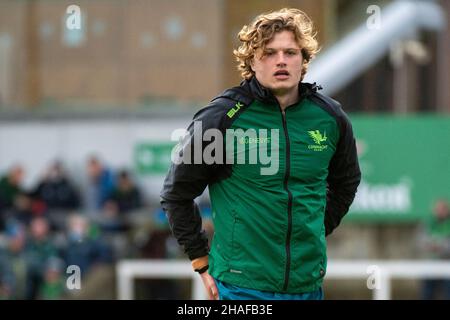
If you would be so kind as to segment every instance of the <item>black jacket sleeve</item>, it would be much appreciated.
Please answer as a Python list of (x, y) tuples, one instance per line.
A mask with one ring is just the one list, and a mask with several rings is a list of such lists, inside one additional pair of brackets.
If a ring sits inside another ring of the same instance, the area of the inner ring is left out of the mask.
[(330, 162), (328, 180), (327, 201), (325, 215), (325, 225), (326, 235), (331, 234), (334, 229), (340, 224), (341, 220), (348, 211), (350, 206), (353, 201), (359, 184), (361, 179), (361, 174), (358, 161), (355, 139), (353, 133), (352, 126), (349, 119), (340, 106), (337, 110), (337, 119), (340, 132), (340, 136), (336, 151)]
[[(207, 255), (209, 251), (207, 237), (201, 229), (202, 225), (199, 209), (194, 201), (195, 198), (201, 195), (207, 186), (214, 181), (220, 163), (206, 164), (202, 156), (201, 163), (195, 162), (194, 149), (200, 148), (202, 155), (206, 145), (212, 142), (201, 142), (200, 147), (198, 144), (199, 140), (195, 138), (194, 134), (195, 122), (197, 122), (197, 129), (200, 122), (201, 124), (202, 132), (196, 132), (202, 136), (204, 131), (212, 128), (221, 130), (224, 112), (224, 108), (216, 103), (212, 103), (196, 113), (188, 129), (189, 134), (180, 142), (176, 162), (172, 161), (169, 171), (164, 182), (163, 188), (160, 194), (162, 207), (167, 215), (172, 232), (181, 247), (182, 245), (185, 252), (191, 260)], [(186, 157), (189, 153), (190, 157)]]

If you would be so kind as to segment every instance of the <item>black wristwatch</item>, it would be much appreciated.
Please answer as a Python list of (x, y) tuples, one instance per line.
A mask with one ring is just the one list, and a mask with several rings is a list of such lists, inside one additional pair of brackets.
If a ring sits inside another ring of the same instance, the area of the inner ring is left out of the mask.
[(207, 271), (209, 267), (209, 265), (207, 265), (199, 269), (195, 269), (194, 271), (199, 272), (197, 273), (201, 274)]

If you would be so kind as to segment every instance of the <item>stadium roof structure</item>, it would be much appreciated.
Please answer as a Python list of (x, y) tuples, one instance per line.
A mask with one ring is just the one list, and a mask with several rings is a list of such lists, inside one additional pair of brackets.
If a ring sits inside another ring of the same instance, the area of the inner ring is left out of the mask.
[(447, 23), (444, 11), (438, 4), (433, 1), (400, 0), (388, 5), (379, 13), (380, 21), (379, 26), (371, 26), (366, 22), (360, 26), (325, 52), (317, 57), (311, 64), (305, 78), (306, 82), (316, 82), (324, 87), (323, 94), (333, 95), (386, 55), (391, 49), (393, 45), (399, 41), (417, 39), (421, 30), (429, 30), (437, 32), (445, 29)]

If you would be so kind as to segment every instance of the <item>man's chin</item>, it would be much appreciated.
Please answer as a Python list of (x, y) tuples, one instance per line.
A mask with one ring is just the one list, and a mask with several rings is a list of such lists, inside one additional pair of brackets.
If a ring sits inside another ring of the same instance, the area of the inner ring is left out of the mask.
[(285, 93), (283, 92), (288, 92), (295, 89), (298, 85), (299, 84), (285, 83), (273, 83), (268, 89), (274, 92)]

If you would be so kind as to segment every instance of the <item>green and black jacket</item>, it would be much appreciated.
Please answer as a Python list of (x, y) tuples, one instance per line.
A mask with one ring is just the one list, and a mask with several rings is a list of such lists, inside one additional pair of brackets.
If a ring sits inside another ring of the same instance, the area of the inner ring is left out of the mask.
[[(261, 169), (270, 165), (233, 162), (227, 162), (208, 164), (172, 164), (161, 192), (161, 204), (168, 216), (172, 232), (191, 260), (209, 254), (210, 275), (222, 281), (243, 287), (272, 292), (297, 293), (316, 291), (322, 284), (327, 262), (325, 237), (337, 227), (351, 205), (361, 178), (352, 126), (347, 116), (336, 101), (318, 93), (315, 85), (300, 83), (300, 101), (287, 107), (283, 113), (275, 97), (253, 77), (240, 85), (225, 91), (197, 113), (188, 129), (193, 135), (194, 121), (202, 121), (202, 131), (215, 127), (223, 133), (223, 149), (231, 144), (226, 135), (226, 129), (266, 129), (268, 134), (261, 139), (245, 137), (233, 140), (235, 152), (230, 156), (236, 158), (239, 143), (243, 144), (246, 152), (260, 147), (261, 142), (276, 143), (271, 129), (278, 129), (278, 143), (268, 146), (272, 154), (278, 152), (276, 174), (263, 175)], [(215, 232), (210, 249), (201, 227), (201, 218), (194, 200), (208, 187), (212, 207)], [(182, 145), (179, 156), (191, 151), (197, 140), (188, 137)], [(203, 149), (211, 142), (202, 142)]]

